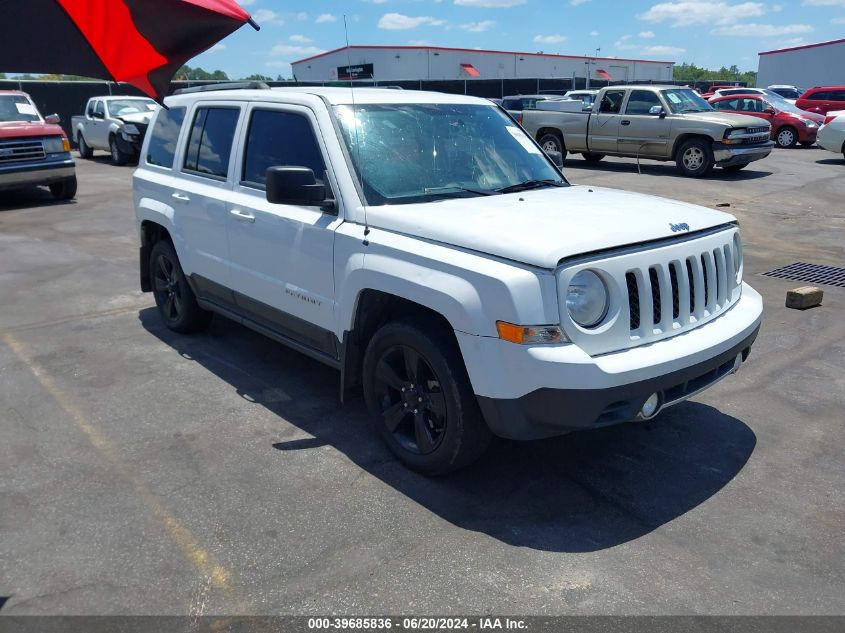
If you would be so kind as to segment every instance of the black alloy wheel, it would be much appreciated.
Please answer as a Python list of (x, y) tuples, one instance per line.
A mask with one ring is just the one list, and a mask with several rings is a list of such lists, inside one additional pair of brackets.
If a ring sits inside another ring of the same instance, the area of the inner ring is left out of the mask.
[(150, 256), (150, 276), (154, 298), (160, 314), (168, 328), (179, 333), (189, 333), (203, 330), (210, 324), (212, 313), (201, 308), (198, 303), (179, 262), (178, 257), (172, 244), (166, 240), (160, 240), (153, 246)]
[(160, 307), (163, 317), (169, 322), (178, 322), (183, 313), (183, 305), (182, 290), (174, 262), (169, 258), (168, 254), (159, 252), (155, 262), (153, 282), (153, 290), (156, 302)]
[(387, 349), (377, 361), (374, 385), (374, 390), (381, 409), (382, 422), (395, 439), (405, 450), (418, 455), (426, 455), (435, 451), (443, 440), (446, 428), (446, 398), (441, 388), (441, 384), (431, 365), (419, 352), (407, 345), (396, 345)]

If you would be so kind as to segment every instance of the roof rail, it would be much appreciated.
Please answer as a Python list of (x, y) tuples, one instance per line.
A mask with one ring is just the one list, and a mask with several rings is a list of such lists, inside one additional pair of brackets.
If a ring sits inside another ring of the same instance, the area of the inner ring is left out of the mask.
[(210, 91), (218, 91), (244, 89), (268, 89), (271, 87), (264, 82), (258, 81), (246, 81), (242, 82), (228, 82), (178, 89), (172, 94), (176, 95)]

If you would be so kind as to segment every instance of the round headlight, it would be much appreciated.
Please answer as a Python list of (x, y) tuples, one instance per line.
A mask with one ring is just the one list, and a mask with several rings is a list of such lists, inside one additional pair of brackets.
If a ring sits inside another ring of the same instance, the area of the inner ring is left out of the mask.
[(571, 280), (567, 291), (566, 302), (567, 308), (572, 319), (580, 326), (588, 328), (598, 325), (606, 316), (608, 308), (608, 291), (601, 277), (592, 271), (587, 270), (577, 273)]

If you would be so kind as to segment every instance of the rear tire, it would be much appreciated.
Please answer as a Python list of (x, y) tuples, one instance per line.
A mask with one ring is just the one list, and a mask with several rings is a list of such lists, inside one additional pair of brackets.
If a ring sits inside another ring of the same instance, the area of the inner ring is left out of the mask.
[(708, 143), (701, 139), (697, 138), (693, 138), (683, 143), (677, 152), (676, 163), (679, 172), (684, 176), (696, 178), (704, 177), (711, 172), (714, 166), (714, 159), (712, 149)]
[(783, 126), (777, 130), (775, 140), (778, 147), (783, 148), (792, 148), (798, 143), (798, 133), (796, 129), (790, 126)]
[(366, 350), (363, 366), (363, 387), (368, 408), (380, 433), (390, 449), (406, 467), (427, 475), (439, 475), (459, 469), (473, 462), (486, 450), (492, 436), (484, 421), (474, 395), (458, 348), (447, 331), (413, 320), (387, 323), (374, 334)]
[(123, 166), (130, 160), (130, 156), (122, 151), (119, 146), (114, 135), (111, 135), (109, 139), (109, 145), (112, 163), (117, 166)]
[(153, 246), (150, 257), (150, 277), (153, 289), (153, 294), (161, 317), (167, 327), (175, 332), (186, 333), (201, 331), (208, 327), (213, 315), (199, 306), (181, 267), (173, 245), (167, 240), (161, 240)]
[(49, 188), (52, 195), (56, 200), (71, 200), (76, 196), (78, 183), (75, 175), (63, 180), (49, 185)]
[(77, 135), (77, 142), (79, 157), (85, 159), (89, 159), (93, 157), (93, 149), (88, 146), (81, 132)]
[(582, 155), (585, 161), (591, 163), (595, 163), (599, 162), (605, 158), (607, 154), (593, 153), (583, 153)]
[(548, 152), (552, 151), (559, 152), (564, 160), (565, 160), (567, 153), (561, 135), (549, 132), (538, 139), (538, 143), (544, 151)]

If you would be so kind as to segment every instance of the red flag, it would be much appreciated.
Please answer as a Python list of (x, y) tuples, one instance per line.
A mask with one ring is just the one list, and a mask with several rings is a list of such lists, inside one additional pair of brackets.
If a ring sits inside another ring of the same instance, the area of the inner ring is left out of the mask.
[(599, 76), (607, 80), (612, 80), (612, 76), (606, 71), (602, 69), (599, 69), (596, 71)]
[(480, 72), (471, 64), (462, 63), (460, 65), (462, 70), (470, 76), (473, 77), (480, 77)]

